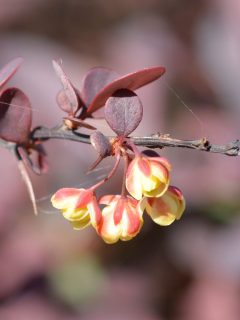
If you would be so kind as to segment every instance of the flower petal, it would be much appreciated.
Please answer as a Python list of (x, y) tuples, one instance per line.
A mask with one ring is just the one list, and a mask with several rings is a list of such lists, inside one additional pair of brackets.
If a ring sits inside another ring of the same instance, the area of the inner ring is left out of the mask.
[(77, 209), (73, 208), (69, 207), (71, 208), (63, 209), (62, 208), (62, 213), (64, 218), (70, 221), (76, 221), (82, 219), (83, 219), (88, 216), (89, 216), (89, 212), (88, 212), (87, 208)]
[[(169, 183), (169, 173), (166, 167), (155, 161), (151, 161), (150, 163), (151, 171), (151, 177), (148, 184), (145, 180), (143, 184), (144, 188), (143, 194), (148, 197), (159, 197), (163, 195), (166, 191), (168, 187)], [(152, 183), (152, 188), (150, 188), (151, 186), (150, 180)]]
[(84, 219), (73, 221), (71, 221), (71, 223), (73, 227), (74, 230), (80, 230), (85, 228), (90, 225), (91, 221), (90, 223), (90, 218), (88, 214)]
[(116, 242), (119, 240), (121, 232), (121, 228), (120, 224), (115, 224), (114, 219), (114, 217), (115, 205), (110, 205), (106, 207), (102, 210), (102, 214), (103, 218), (101, 225), (98, 230), (99, 235), (102, 237), (105, 242), (111, 244)]
[(52, 196), (51, 201), (53, 206), (58, 209), (66, 209), (70, 207), (73, 208), (75, 207), (78, 201), (80, 195), (83, 189), (69, 188), (64, 188), (60, 189)]
[(172, 186), (171, 185), (161, 198), (148, 198), (143, 202), (142, 206), (146, 205), (146, 212), (150, 215), (154, 222), (160, 225), (165, 226), (170, 225), (174, 220), (179, 219), (182, 215), (185, 208), (185, 202), (181, 192), (178, 188)]
[(141, 177), (137, 162), (139, 160), (136, 158), (134, 159), (133, 159), (128, 168), (126, 175), (126, 187), (128, 191), (135, 199), (140, 200), (142, 197), (142, 185), (140, 181)]
[[(118, 195), (113, 197), (113, 202), (108, 204), (102, 211), (102, 221), (98, 229), (97, 229), (99, 234), (105, 242), (110, 243), (115, 243), (120, 239), (124, 241), (130, 240), (137, 235), (141, 228), (143, 223), (142, 217), (143, 211), (138, 205), (138, 201), (132, 198)], [(111, 200), (110, 196), (107, 197)], [(118, 199), (115, 201), (115, 197)]]
[(143, 212), (140, 207), (135, 206), (131, 205), (130, 201), (126, 201), (125, 208), (122, 218), (121, 227), (122, 230), (120, 239), (124, 241), (130, 240), (138, 234), (142, 226), (143, 222), (142, 216)]
[(163, 195), (166, 191), (168, 187), (169, 183), (169, 172), (167, 168), (160, 162), (153, 160), (149, 156), (149, 158), (139, 156), (133, 159), (128, 168), (126, 176), (126, 187), (129, 193), (136, 199), (140, 200), (143, 195), (149, 197), (159, 197)]
[(171, 208), (162, 201), (162, 198), (155, 198), (156, 201), (150, 205), (148, 201), (146, 207), (146, 209), (147, 213), (150, 215), (154, 222), (162, 226), (166, 226), (171, 224), (176, 218), (176, 217), (172, 212), (171, 214), (171, 210), (176, 211), (176, 208), (173, 208), (175, 203), (173, 203)]
[(181, 217), (185, 209), (186, 205), (186, 203), (182, 193), (180, 189), (174, 186), (169, 186), (168, 191), (176, 200), (179, 204), (178, 211), (176, 215), (176, 219), (179, 220)]
[(172, 167), (168, 160), (165, 158), (160, 156), (158, 157), (152, 157), (151, 160), (155, 161), (161, 164), (169, 171), (171, 171)]
[(112, 203), (116, 202), (120, 199), (120, 195), (104, 195), (106, 196), (102, 196), (99, 200), (99, 204), (103, 204), (108, 205)]
[(90, 216), (91, 223), (94, 228), (95, 228), (100, 224), (102, 220), (102, 216), (101, 211), (98, 204), (96, 197), (94, 196), (92, 199), (92, 201), (88, 203), (87, 208), (89, 212)]

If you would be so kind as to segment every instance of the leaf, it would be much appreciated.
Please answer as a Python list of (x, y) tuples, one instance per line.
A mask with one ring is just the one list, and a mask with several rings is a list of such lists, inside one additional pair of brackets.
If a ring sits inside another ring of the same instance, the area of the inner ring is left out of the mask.
[(72, 111), (72, 107), (68, 97), (66, 94), (65, 90), (62, 90), (58, 92), (56, 99), (58, 105), (64, 112), (68, 113), (72, 114), (71, 113), (75, 114)]
[(77, 91), (71, 83), (58, 62), (54, 60), (53, 61), (53, 67), (62, 84), (63, 88), (63, 90), (59, 93), (57, 97), (57, 101), (61, 109), (66, 112), (72, 115), (73, 115), (78, 111), (81, 106), (80, 98), (78, 95)]
[(142, 119), (143, 113), (143, 108), (141, 102), (138, 97), (135, 93), (126, 89), (122, 89), (115, 92), (113, 96), (108, 99), (105, 106), (105, 118), (111, 128), (118, 136), (122, 136), (127, 137), (130, 133), (136, 129)]
[(28, 98), (20, 89), (16, 88), (9, 88), (4, 91), (0, 97), (0, 138), (1, 138), (7, 141), (19, 143), (23, 143), (27, 141), (28, 137), (31, 127), (31, 121), (32, 115), (31, 106), (30, 102)]
[(108, 85), (103, 88), (95, 97), (91, 104), (89, 106), (87, 111), (89, 115), (94, 112), (103, 106), (104, 106), (108, 98), (113, 95), (114, 92), (120, 89), (128, 89), (133, 91), (151, 82), (156, 80), (160, 77), (165, 73), (165, 67), (151, 67), (153, 68), (148, 68), (132, 73), (126, 75), (113, 81)]
[(95, 67), (97, 68), (92, 68), (87, 74), (84, 79), (83, 82), (82, 90), (81, 91), (82, 97), (87, 107), (88, 106), (92, 103), (92, 102), (97, 94), (107, 85), (112, 82), (120, 76), (114, 71), (107, 68), (99, 67)]
[(0, 88), (4, 86), (4, 85), (15, 73), (21, 64), (23, 60), (23, 59), (19, 57), (11, 61), (3, 67), (0, 71)]

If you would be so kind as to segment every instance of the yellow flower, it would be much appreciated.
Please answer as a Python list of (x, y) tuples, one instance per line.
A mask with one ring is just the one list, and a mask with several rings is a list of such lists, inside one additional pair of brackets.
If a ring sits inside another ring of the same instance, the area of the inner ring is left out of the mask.
[(99, 202), (101, 204), (106, 204), (102, 211), (102, 221), (97, 230), (99, 234), (103, 239), (107, 243), (116, 243), (119, 239), (125, 241), (130, 240), (138, 234), (141, 228), (143, 223), (142, 216), (143, 212), (139, 206), (138, 201), (129, 196), (112, 195), (108, 195), (102, 197)]
[(183, 196), (181, 192), (178, 188), (170, 185), (168, 189), (161, 198), (143, 198), (140, 204), (142, 210), (146, 209), (147, 212), (153, 220), (156, 223), (162, 226), (167, 226), (171, 224), (176, 220), (180, 219), (185, 209), (185, 201)]
[(135, 199), (140, 200), (142, 196), (151, 197), (159, 197), (163, 195), (166, 191), (169, 185), (169, 172), (171, 168), (170, 164), (165, 158), (161, 157), (154, 157), (136, 156), (131, 162), (128, 168), (126, 176), (126, 187), (128, 191)]
[(74, 229), (82, 229), (88, 226), (90, 223), (96, 228), (101, 221), (101, 212), (94, 194), (91, 190), (71, 188), (62, 188), (53, 195), (51, 199), (52, 205), (56, 208), (61, 210), (64, 218), (71, 222)]

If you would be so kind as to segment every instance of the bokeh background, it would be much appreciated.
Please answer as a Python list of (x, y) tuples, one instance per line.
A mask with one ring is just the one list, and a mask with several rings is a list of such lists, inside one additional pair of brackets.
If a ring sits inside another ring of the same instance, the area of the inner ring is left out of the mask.
[[(0, 319), (13, 320), (69, 320), (122, 319), (153, 320), (157, 319), (176, 320), (236, 320), (240, 318), (239, 292), (240, 286), (240, 180), (239, 159), (220, 155), (188, 150), (166, 149), (160, 152), (173, 163), (172, 183), (180, 187), (186, 196), (187, 208), (182, 219), (169, 227), (161, 228), (145, 217), (145, 223), (141, 233), (131, 241), (106, 246), (91, 228), (77, 232), (49, 204), (51, 195), (59, 188), (65, 186), (87, 187), (103, 177), (111, 167), (112, 161), (104, 161), (98, 169), (86, 177), (87, 168), (97, 155), (90, 147), (66, 141), (50, 141), (45, 144), (50, 168), (48, 173), (40, 177), (31, 174), (40, 213), (38, 217), (33, 216), (31, 204), (16, 165), (16, 161), (7, 150), (0, 150), (1, 177), (0, 208)], [(92, 0), (0, 0), (0, 64), (3, 65), (15, 57), (22, 56), (25, 61), (10, 84), (19, 87), (29, 95), (33, 107), (34, 125), (53, 126), (60, 122), (63, 115), (57, 106), (55, 98), (60, 86), (51, 64), (52, 59), (62, 59), (64, 68), (76, 87), (81, 88), (81, 78), (89, 68), (95, 66), (105, 66), (124, 74), (149, 66), (161, 65), (167, 67), (167, 73), (158, 81), (137, 91), (144, 105), (144, 119), (135, 134), (147, 135), (158, 132), (165, 133), (177, 138), (191, 139), (206, 137), (216, 143), (225, 143), (240, 137), (239, 117), (240, 113), (240, 2), (236, 0), (170, 0), (166, 1), (154, 0)], [(118, 176), (108, 183), (103, 191), (107, 193), (118, 193), (121, 177), (121, 171)], [(104, 121), (99, 121), (99, 128), (104, 132), (110, 132)]]

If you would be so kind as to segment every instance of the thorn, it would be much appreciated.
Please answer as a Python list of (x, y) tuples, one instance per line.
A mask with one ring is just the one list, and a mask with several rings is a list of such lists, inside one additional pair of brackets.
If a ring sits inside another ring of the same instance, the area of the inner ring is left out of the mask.
[(102, 155), (101, 157), (100, 155), (96, 160), (89, 168), (86, 173), (87, 174), (88, 174), (98, 166), (103, 159)]
[(28, 193), (30, 197), (30, 199), (32, 203), (34, 213), (37, 217), (38, 213), (37, 207), (36, 203), (36, 200), (33, 188), (32, 183), (29, 176), (25, 166), (22, 160), (19, 160), (18, 163), (18, 167), (19, 169), (24, 182), (27, 188)]

